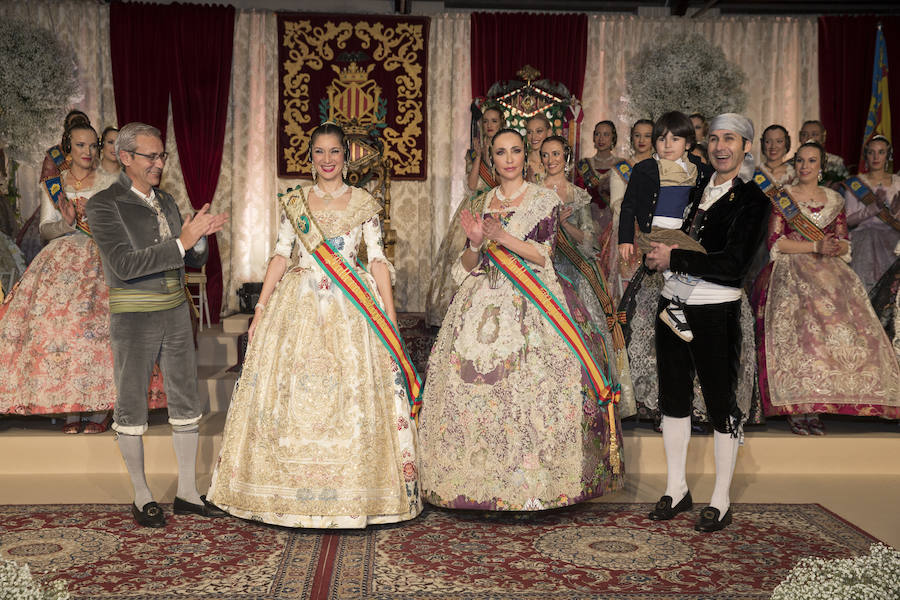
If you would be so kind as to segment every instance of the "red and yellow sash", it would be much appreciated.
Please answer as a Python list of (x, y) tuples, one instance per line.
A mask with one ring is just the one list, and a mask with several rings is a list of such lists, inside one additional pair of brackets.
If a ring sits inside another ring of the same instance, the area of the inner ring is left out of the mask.
[(519, 256), (503, 247), (491, 242), (484, 251), (494, 266), (530, 301), (538, 308), (580, 360), (587, 373), (601, 405), (614, 404), (618, 402), (619, 394), (618, 386), (612, 386), (587, 347), (577, 327), (563, 304), (550, 292), (539, 278), (524, 262)]
[[(868, 206), (878, 201), (873, 191), (858, 176), (853, 176), (846, 179), (842, 184), (845, 188), (853, 194), (859, 201)], [(884, 222), (894, 228), (895, 230), (900, 231), (900, 222), (892, 215), (889, 206), (883, 206), (876, 216)]]
[(313, 256), (322, 269), (339, 288), (357, 309), (361, 312), (400, 368), (410, 403), (411, 416), (416, 416), (420, 406), (421, 381), (396, 327), (387, 316), (363, 280), (341, 254), (332, 247), (311, 217), (302, 188), (299, 186), (279, 196), (287, 216), (307, 251)]
[(575, 266), (578, 271), (584, 276), (598, 300), (606, 316), (607, 326), (612, 336), (613, 348), (617, 351), (623, 349), (625, 345), (624, 337), (621, 325), (626, 321), (626, 313), (617, 311), (609, 294), (606, 283), (601, 271), (598, 267), (596, 259), (592, 260), (584, 256), (578, 249), (576, 245), (564, 229), (559, 228), (556, 239), (556, 249)]
[(801, 210), (788, 192), (783, 189), (778, 188), (773, 192), (766, 194), (774, 208), (781, 214), (791, 227), (809, 241), (818, 241), (824, 239), (825, 235), (823, 231), (803, 214)]
[(491, 170), (483, 161), (479, 159), (479, 174), (480, 178), (484, 181), (488, 188), (491, 189), (497, 186), (495, 179)]

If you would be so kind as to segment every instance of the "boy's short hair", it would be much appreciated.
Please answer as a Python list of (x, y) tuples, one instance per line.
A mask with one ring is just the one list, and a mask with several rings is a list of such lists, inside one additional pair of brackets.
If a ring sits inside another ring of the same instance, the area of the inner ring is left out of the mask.
[(693, 124), (688, 116), (681, 112), (677, 111), (671, 111), (660, 116), (654, 124), (653, 129), (653, 142), (671, 132), (673, 136), (681, 137), (685, 139), (688, 148), (695, 144), (696, 138)]

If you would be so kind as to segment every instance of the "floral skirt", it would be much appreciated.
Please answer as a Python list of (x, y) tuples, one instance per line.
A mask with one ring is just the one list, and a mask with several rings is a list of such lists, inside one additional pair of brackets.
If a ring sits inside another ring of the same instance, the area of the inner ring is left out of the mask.
[(757, 308), (757, 332), (759, 363), (759, 388), (766, 415), (787, 415), (817, 413), (900, 418), (900, 368), (890, 343), (866, 295), (862, 282), (849, 266), (838, 258), (798, 255), (781, 255), (763, 270), (755, 285), (754, 297)]
[[(112, 410), (116, 397), (109, 329), (110, 318), (107, 286), (104, 280), (99, 252), (92, 238), (79, 232), (52, 240), (34, 259), (0, 310), (0, 414), (38, 415)], [(148, 394), (149, 408), (166, 407), (166, 399), (159, 370), (155, 368)]]
[[(236, 384), (208, 496), (209, 500), (235, 516), (290, 527), (319, 528), (360, 528), (370, 524), (398, 522), (416, 517), (422, 509), (418, 485), (416, 424), (410, 417), (410, 407), (398, 367), (361, 313), (318, 270), (296, 269), (288, 272), (277, 287), (249, 345), (240, 380)], [(368, 275), (370, 289), (377, 289)]]
[[(492, 289), (484, 275), (466, 278), (453, 300), (431, 354), (420, 420), (422, 488), (428, 503), (451, 508), (506, 511), (539, 510), (561, 507), (609, 493), (624, 487), (624, 464), (620, 423), (614, 405), (601, 405), (577, 357), (541, 313), (505, 280)], [(602, 369), (607, 369), (604, 346), (585, 309), (569, 287), (564, 294), (573, 315)], [(559, 298), (565, 291), (556, 286), (550, 290)]]

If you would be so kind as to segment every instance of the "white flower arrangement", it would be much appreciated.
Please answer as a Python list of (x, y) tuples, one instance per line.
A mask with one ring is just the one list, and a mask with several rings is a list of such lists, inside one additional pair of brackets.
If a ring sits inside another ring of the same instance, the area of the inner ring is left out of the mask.
[(740, 67), (727, 60), (722, 49), (714, 45), (698, 34), (670, 34), (642, 47), (631, 64), (626, 82), (628, 110), (631, 117), (656, 119), (666, 112), (676, 110), (689, 114), (697, 112), (708, 118), (726, 112), (740, 112), (745, 108), (747, 97), (743, 87), (746, 77)]
[(0, 146), (6, 146), (10, 156), (20, 162), (38, 162), (44, 150), (59, 141), (60, 128), (71, 102), (78, 94), (77, 65), (72, 50), (55, 37), (51, 31), (14, 19), (1, 19), (0, 24)]
[(0, 600), (69, 600), (70, 596), (63, 581), (57, 580), (44, 587), (34, 580), (27, 565), (21, 566), (12, 561), (0, 560)]
[(775, 589), (771, 600), (843, 600), (854, 599), (877, 600), (900, 600), (900, 551), (879, 543), (871, 545), (869, 554), (853, 558), (828, 560), (809, 557), (801, 559), (779, 586)]

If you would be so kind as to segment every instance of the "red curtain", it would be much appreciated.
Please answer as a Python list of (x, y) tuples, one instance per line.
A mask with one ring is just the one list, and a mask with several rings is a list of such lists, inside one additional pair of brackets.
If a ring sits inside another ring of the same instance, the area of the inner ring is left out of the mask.
[[(186, 5), (155, 5), (139, 3), (114, 2), (110, 7), (110, 35), (114, 91), (119, 125), (139, 121), (158, 127), (165, 138), (170, 93), (172, 105), (174, 129), (184, 180), (192, 206), (198, 208), (212, 200), (220, 172), (230, 85), (235, 9), (230, 6)], [(218, 322), (222, 303), (223, 284), (221, 262), (216, 238), (209, 237), (210, 251), (206, 269), (208, 296), (212, 321)]]
[(564, 84), (575, 97), (580, 98), (583, 91), (586, 62), (587, 38), (587, 14), (570, 14), (560, 15), (521, 13), (472, 13), (471, 18), (471, 64), (473, 97), (484, 96), (492, 84), (499, 80), (517, 79), (516, 72), (527, 64), (539, 70), (542, 78)]
[(877, 25), (881, 22), (887, 46), (889, 74), (889, 95), (893, 103), (891, 140), (896, 144), (900, 133), (900, 16), (823, 16), (818, 19), (820, 117), (827, 131), (826, 150), (842, 157), (852, 171), (859, 161), (871, 95), (872, 75)]
[[(212, 201), (216, 188), (221, 166), (230, 87), (235, 9), (231, 6), (174, 5), (170, 8), (174, 14), (171, 24), (173, 54), (171, 88), (174, 132), (184, 180), (192, 206), (197, 209)], [(208, 295), (211, 315), (218, 316), (221, 310), (223, 286), (221, 263), (216, 236), (210, 236), (210, 252), (206, 270)]]
[(137, 121), (149, 124), (159, 129), (165, 142), (170, 87), (171, 51), (169, 40), (170, 18), (167, 7), (140, 3), (113, 2), (110, 6), (110, 43), (112, 75), (117, 117), (119, 128), (127, 123)]

